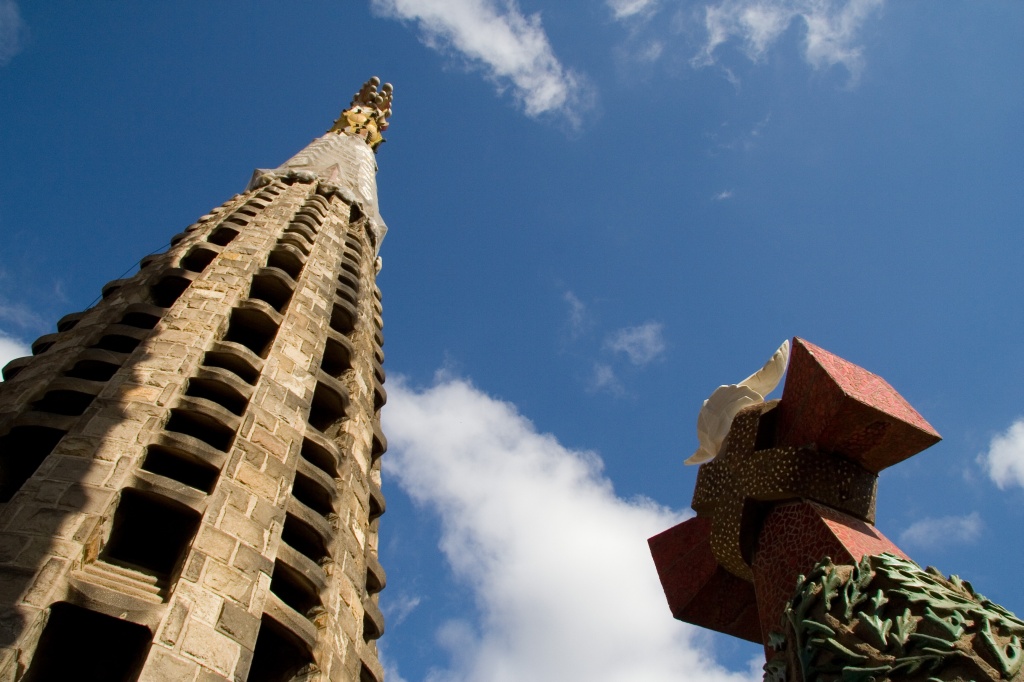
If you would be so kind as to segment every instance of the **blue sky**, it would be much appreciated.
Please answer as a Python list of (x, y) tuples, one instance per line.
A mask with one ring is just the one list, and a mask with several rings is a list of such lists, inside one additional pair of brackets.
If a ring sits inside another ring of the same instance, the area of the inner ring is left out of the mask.
[(685, 516), (697, 471), (681, 463), (696, 447), (696, 411), (715, 387), (746, 377), (786, 338), (799, 335), (885, 377), (944, 435), (944, 442), (882, 474), (877, 525), (921, 563), (960, 574), (1012, 610), (1024, 611), (1024, 590), (1010, 568), (1024, 562), (1019, 530), (1024, 518), (1024, 314), (1020, 305), (1024, 163), (1024, 4), (863, 0), (562, 0), (394, 0), (220, 3), (31, 3), (0, 0), (0, 293), (0, 352), (5, 363), (64, 314), (90, 306), (104, 284), (245, 185), (252, 168), (277, 165), (326, 129), (362, 82), (374, 73), (395, 84), (395, 115), (378, 158), (381, 211), (391, 229), (382, 249), (389, 403), (385, 411), (388, 512), (382, 521), (382, 559), (390, 579), (382, 598), (389, 626), (381, 645), (393, 680), (746, 680), (757, 650), (671, 620), (644, 539)]

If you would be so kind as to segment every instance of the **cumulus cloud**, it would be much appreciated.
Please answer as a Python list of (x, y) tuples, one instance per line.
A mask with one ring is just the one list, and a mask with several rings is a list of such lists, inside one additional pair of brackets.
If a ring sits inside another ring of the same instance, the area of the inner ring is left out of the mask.
[(1001, 490), (1014, 485), (1024, 487), (1024, 417), (1013, 423), (1005, 432), (996, 435), (991, 441), (988, 451), (979, 458), (980, 463), (985, 467), (990, 478)]
[(0, 67), (5, 65), (23, 48), (27, 30), (21, 17), (18, 5), (14, 0), (0, 0)]
[(716, 63), (715, 54), (719, 47), (732, 40), (739, 41), (749, 58), (756, 61), (763, 59), (769, 50), (795, 21), (801, 22), (804, 30), (803, 55), (807, 62), (817, 69), (840, 65), (844, 66), (855, 81), (863, 66), (862, 47), (858, 45), (859, 33), (867, 19), (882, 6), (884, 0), (721, 0), (705, 6), (703, 20), (707, 36), (702, 48), (693, 61), (695, 65), (704, 66)]
[(608, 337), (605, 344), (607, 348), (613, 351), (625, 353), (634, 365), (643, 366), (657, 359), (667, 348), (662, 334), (663, 327), (661, 323), (649, 322), (639, 326), (624, 328), (615, 332)]
[(414, 22), (422, 33), (424, 42), (430, 47), (439, 50), (453, 50), (478, 67), (502, 90), (510, 84), (514, 95), (528, 116), (536, 117), (546, 113), (562, 113), (572, 124), (577, 122), (578, 111), (589, 97), (588, 88), (582, 76), (563, 66), (555, 55), (541, 22), (540, 14), (523, 15), (514, 0), (372, 0), (372, 7), (383, 15)]
[(427, 680), (490, 682), (575, 680), (669, 682), (751, 682), (761, 676), (726, 672), (700, 645), (702, 636), (697, 629), (671, 619), (645, 539), (681, 521), (683, 515), (645, 500), (625, 500), (617, 497), (596, 453), (567, 449), (552, 435), (541, 433), (510, 404), (492, 398), (462, 379), (442, 379), (426, 390), (413, 390), (399, 381), (390, 389), (385, 421), (391, 448), (386, 463), (387, 473), (420, 505), (438, 516), (441, 527), (440, 547), (456, 579), (472, 591), (477, 612), (444, 624), (434, 635), (448, 656), (446, 669), (435, 671)]
[(936, 518), (928, 518), (917, 521), (902, 532), (899, 538), (901, 544), (923, 548), (928, 548), (970, 543), (977, 539), (983, 528), (983, 524), (980, 516), (976, 511), (966, 516), (951, 516)]
[(31, 355), (31, 350), (26, 344), (0, 331), (0, 368), (15, 358)]

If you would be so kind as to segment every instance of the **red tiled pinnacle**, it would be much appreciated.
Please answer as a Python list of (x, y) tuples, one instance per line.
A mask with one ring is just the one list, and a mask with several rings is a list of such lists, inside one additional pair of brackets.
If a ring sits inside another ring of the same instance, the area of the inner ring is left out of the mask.
[(915, 454), (939, 441), (941, 437), (924, 418), (881, 377), (801, 339), (795, 337), (780, 410), (776, 445), (806, 446), (812, 445), (821, 451), (844, 455), (875, 473)]

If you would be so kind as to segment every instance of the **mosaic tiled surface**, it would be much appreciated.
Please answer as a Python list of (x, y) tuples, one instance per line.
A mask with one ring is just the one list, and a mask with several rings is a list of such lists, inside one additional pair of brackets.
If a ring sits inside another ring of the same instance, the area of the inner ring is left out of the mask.
[(749, 556), (744, 557), (744, 538), (754, 539), (767, 503), (790, 499), (808, 499), (817, 500), (867, 521), (873, 521), (877, 476), (843, 457), (806, 448), (784, 447), (755, 450), (760, 420), (770, 419), (775, 404), (761, 404), (745, 409), (736, 417), (722, 453), (712, 461), (701, 466), (692, 503), (698, 514), (712, 521), (711, 547), (719, 563), (727, 570), (745, 580), (751, 580), (753, 576), (748, 565)]
[(887, 552), (906, 557), (902, 551), (871, 525), (822, 505), (811, 502), (796, 502), (776, 506), (765, 520), (752, 561), (753, 581), (763, 634), (779, 629), (779, 622), (783, 609), (795, 590), (798, 576), (807, 574), (823, 558), (830, 557), (834, 563), (855, 563), (865, 555)]
[(820, 450), (845, 455), (876, 473), (938, 442), (941, 436), (884, 379), (801, 339), (795, 338), (780, 409), (777, 444), (799, 446), (814, 444)]
[(731, 574), (718, 564), (710, 548), (711, 523), (697, 516), (649, 539), (649, 544), (672, 614), (677, 619), (755, 642), (761, 643), (761, 631), (753, 585)]

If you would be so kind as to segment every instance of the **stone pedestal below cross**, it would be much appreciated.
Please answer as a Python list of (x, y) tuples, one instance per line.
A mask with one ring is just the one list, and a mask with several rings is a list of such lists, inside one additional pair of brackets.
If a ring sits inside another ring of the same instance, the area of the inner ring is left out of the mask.
[(906, 556), (874, 527), (877, 475), (881, 470), (913, 455), (941, 440), (933, 428), (882, 378), (800, 339), (795, 339), (782, 400), (749, 407), (737, 415), (720, 455), (700, 468), (692, 505), (697, 516), (648, 540), (674, 618), (766, 645), (795, 589), (799, 575), (806, 575), (826, 556), (837, 564), (856, 564), (863, 556), (889, 553)]

